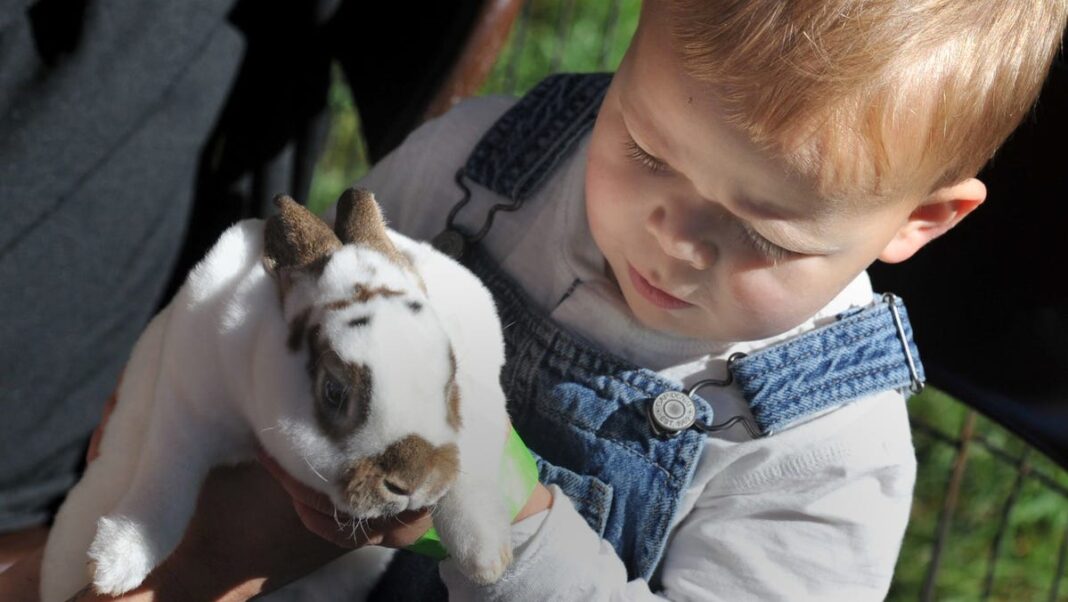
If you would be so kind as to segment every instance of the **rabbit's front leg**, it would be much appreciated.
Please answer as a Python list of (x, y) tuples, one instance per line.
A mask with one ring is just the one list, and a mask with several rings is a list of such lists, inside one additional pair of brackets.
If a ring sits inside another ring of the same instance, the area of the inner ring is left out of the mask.
[(477, 400), (483, 402), (482, 408), (473, 403), (468, 404), (461, 441), (461, 460), (460, 475), (440, 501), (434, 515), (434, 525), (447, 552), (458, 562), (460, 570), (471, 580), (481, 584), (496, 582), (512, 561), (511, 535), (511, 513), (502, 491), (500, 479), (501, 461), (506, 436), (510, 429), (505, 407), (503, 394), (497, 386), (479, 387), (475, 381), (467, 380), (460, 386), (466, 400)]
[(124, 593), (140, 585), (148, 574), (172, 552), (180, 541), (193, 513), (201, 486), (208, 472), (225, 457), (225, 451), (216, 442), (227, 439), (207, 428), (179, 420), (154, 420), (146, 441), (143, 454), (130, 488), (113, 511), (98, 520), (96, 534), (89, 549), (91, 579), (95, 588), (100, 593), (115, 595)]
[(498, 479), (478, 479), (461, 476), (439, 503), (434, 515), (434, 525), (446, 550), (457, 562), (462, 573), (474, 582), (485, 585), (496, 581), (511, 563), (512, 558), (510, 513), (501, 493)]

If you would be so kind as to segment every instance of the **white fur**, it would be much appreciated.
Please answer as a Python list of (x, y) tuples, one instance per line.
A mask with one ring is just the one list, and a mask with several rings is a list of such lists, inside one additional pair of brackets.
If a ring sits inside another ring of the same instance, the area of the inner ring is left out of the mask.
[[(228, 229), (191, 275), (174, 300), (151, 322), (134, 349), (119, 390), (119, 401), (101, 441), (100, 454), (61, 507), (50, 535), (42, 567), (42, 600), (63, 600), (87, 584), (86, 563), (90, 562), (90, 579), (99, 591), (116, 595), (138, 586), (176, 547), (192, 514), (203, 478), (213, 466), (252, 459), (257, 441), (296, 479), (327, 494), (343, 509), (347, 501), (335, 482), (354, 459), (376, 454), (392, 443), (414, 432), (435, 445), (455, 441), (460, 450), (460, 476), (438, 503), (434, 522), (448, 550), (477, 582), (495, 581), (510, 561), (509, 514), (500, 494), (498, 474), (507, 425), (504, 396), (498, 380), (505, 353), (492, 298), (476, 277), (448, 257), (392, 231), (389, 238), (410, 259), (426, 285), (425, 306), (408, 333), (423, 332), (420, 346), (390, 325), (397, 321), (398, 304), (379, 298), (322, 316), (322, 332), (342, 359), (373, 366), (375, 404), (366, 426), (341, 445), (325, 436), (315, 421), (306, 348), (295, 353), (286, 347), (289, 321), (310, 304), (350, 296), (353, 281), (370, 281), (421, 295), (381, 253), (349, 245), (336, 252), (317, 281), (296, 282), (281, 304), (275, 280), (262, 268), (263, 221), (245, 220)], [(452, 346), (457, 364), (456, 381), (460, 391), (462, 427), (458, 435), (447, 425), (445, 404), (427, 402), (448, 378), (447, 354), (442, 356), (436, 340)], [(370, 329), (344, 327), (348, 320), (371, 312)], [(425, 501), (412, 497), (411, 508)]]

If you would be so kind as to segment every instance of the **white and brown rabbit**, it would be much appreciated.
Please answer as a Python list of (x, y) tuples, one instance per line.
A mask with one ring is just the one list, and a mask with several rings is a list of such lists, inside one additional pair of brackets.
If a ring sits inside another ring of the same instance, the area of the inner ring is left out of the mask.
[(45, 551), (41, 591), (44, 602), (66, 599), (90, 581), (101, 593), (118, 594), (134, 588), (176, 548), (192, 515), (202, 482), (212, 466), (252, 460), (258, 443), (302, 483), (328, 494), (337, 508), (357, 517), (377, 517), (436, 504), (433, 521), (444, 546), (466, 574), (478, 582), (494, 582), (511, 561), (510, 516), (497, 481), (508, 421), (499, 376), (505, 353), (492, 296), (469, 271), (431, 247), (387, 229), (372, 194), (351, 189), (340, 197), (334, 230), (286, 196), (275, 199), (280, 212), (266, 221), (246, 219), (227, 230), (189, 277), (173, 301), (153, 319), (134, 348), (119, 390), (119, 399), (94, 461), (59, 511)]

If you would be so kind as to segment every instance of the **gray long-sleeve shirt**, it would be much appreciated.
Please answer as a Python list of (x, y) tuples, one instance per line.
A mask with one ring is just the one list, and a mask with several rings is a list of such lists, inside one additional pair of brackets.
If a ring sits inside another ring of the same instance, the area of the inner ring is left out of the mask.
[(198, 155), (218, 115), (242, 56), (243, 40), (225, 19), (234, 0), (37, 2), (5, 0), (0, 5), (0, 257), (0, 532), (42, 523), (75, 480), (85, 446), (135, 338), (154, 311), (180, 245), (191, 202)]

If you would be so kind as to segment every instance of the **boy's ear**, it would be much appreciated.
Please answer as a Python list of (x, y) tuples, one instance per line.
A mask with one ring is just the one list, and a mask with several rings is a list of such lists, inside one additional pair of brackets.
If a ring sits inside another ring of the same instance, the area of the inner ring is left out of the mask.
[(976, 178), (970, 178), (953, 185), (940, 188), (932, 193), (916, 208), (909, 215), (906, 222), (887, 245), (879, 256), (880, 260), (887, 263), (896, 263), (906, 260), (929, 242), (953, 228), (965, 217), (982, 204), (986, 197), (986, 186)]

